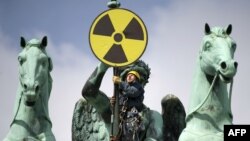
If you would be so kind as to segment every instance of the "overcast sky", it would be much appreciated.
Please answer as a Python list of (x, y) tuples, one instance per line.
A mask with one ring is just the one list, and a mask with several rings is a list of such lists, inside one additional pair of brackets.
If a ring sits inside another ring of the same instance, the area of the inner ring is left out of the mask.
[[(68, 1), (52, 0), (45, 0), (41, 1), (35, 0), (0, 0), (0, 101), (0, 140), (2, 140), (8, 132), (10, 123), (13, 117), (13, 110), (18, 81), (18, 68), (17, 56), (21, 49), (19, 44), (21, 35), (27, 39), (36, 38), (41, 39), (44, 35), (48, 36), (48, 41), (47, 52), (51, 57), (53, 62), (54, 68), (52, 72), (53, 86), (49, 104), (50, 117), (52, 121), (53, 125), (52, 129), (58, 141), (67, 141), (71, 140), (71, 124), (74, 106), (76, 102), (81, 96), (81, 89), (87, 79), (99, 62), (91, 51), (89, 45), (88, 36), (90, 27), (94, 19), (102, 12), (108, 9), (106, 4), (109, 0), (74, 0)], [(191, 88), (192, 77), (194, 72), (195, 62), (204, 32), (204, 26), (206, 22), (212, 27), (217, 26), (227, 27), (231, 23), (233, 27), (231, 36), (237, 42), (237, 49), (235, 55), (235, 59), (239, 64), (237, 73), (234, 79), (232, 103), (233, 121), (236, 124), (250, 124), (250, 96), (249, 92), (250, 52), (249, 42), (250, 32), (250, 0), (142, 0), (120, 0), (121, 4), (121, 8), (125, 8), (134, 12), (141, 17), (147, 27), (149, 40), (146, 50), (141, 59), (148, 63), (151, 68), (151, 75), (148, 83), (145, 88), (145, 98), (144, 103), (152, 109), (161, 112), (161, 106), (160, 101), (167, 94), (173, 94), (180, 98), (186, 109), (188, 105)], [(101, 89), (109, 96), (113, 95), (112, 72), (111, 68), (105, 76)]]

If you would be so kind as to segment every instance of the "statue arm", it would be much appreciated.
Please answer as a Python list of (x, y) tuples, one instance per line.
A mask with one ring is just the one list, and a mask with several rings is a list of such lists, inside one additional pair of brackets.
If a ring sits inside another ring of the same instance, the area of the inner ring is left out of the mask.
[(96, 68), (89, 78), (88, 79), (87, 81), (83, 87), (82, 91), (82, 95), (87, 101), (91, 103), (94, 99), (98, 97), (98, 95), (102, 94), (106, 95), (104, 93), (99, 90), (102, 80), (108, 68), (108, 66), (103, 63), (100, 63)]
[(82, 96), (86, 99), (88, 103), (94, 106), (98, 112), (99, 113), (100, 113), (105, 121), (106, 122), (110, 122), (110, 117), (111, 113), (110, 106), (109, 98), (103, 92), (99, 90), (102, 80), (105, 74), (109, 67), (105, 64), (104, 63), (100, 63), (96, 68), (87, 81), (83, 87), (82, 92)]

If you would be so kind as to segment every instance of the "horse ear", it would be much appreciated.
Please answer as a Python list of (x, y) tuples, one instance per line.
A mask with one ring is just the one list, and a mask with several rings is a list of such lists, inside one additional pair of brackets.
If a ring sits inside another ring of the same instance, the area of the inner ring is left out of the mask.
[(44, 36), (41, 42), (41, 47), (44, 48), (47, 46), (47, 36)]
[(21, 37), (20, 42), (20, 46), (23, 48), (25, 48), (26, 44), (26, 42), (24, 38), (25, 37)]
[(207, 35), (211, 33), (211, 31), (209, 26), (206, 22), (205, 27), (205, 34)]
[(232, 31), (232, 26), (233, 25), (229, 24), (226, 30), (227, 35), (230, 35)]

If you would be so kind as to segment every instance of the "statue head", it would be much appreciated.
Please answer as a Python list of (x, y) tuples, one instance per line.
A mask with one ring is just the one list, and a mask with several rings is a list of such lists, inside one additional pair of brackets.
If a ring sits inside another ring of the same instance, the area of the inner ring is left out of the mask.
[(25, 101), (24, 101), (27, 106), (33, 106), (41, 93), (41, 89), (45, 87), (48, 91), (49, 94), (51, 89), (50, 87), (52, 86), (46, 86), (47, 82), (49, 82), (51, 78), (49, 73), (52, 69), (52, 62), (50, 58), (47, 54), (45, 50), (45, 48), (47, 45), (47, 37), (45, 36), (42, 40), (34, 39), (29, 40), (31, 41), (26, 42), (26, 41), (22, 36), (21, 39), (20, 44), (23, 49), (19, 54), (18, 56), (19, 66), (19, 78), (22, 89), (22, 92), (24, 96)]
[(210, 28), (208, 24), (205, 24), (205, 35), (202, 42), (202, 46), (200, 52), (200, 64), (202, 71), (206, 74), (211, 76), (215, 76), (216, 73), (218, 73), (220, 78), (223, 82), (230, 82), (236, 73), (237, 68), (238, 64), (234, 59), (234, 53), (236, 49), (236, 44), (232, 38), (230, 36), (232, 29), (232, 25), (227, 26), (229, 27), (223, 28), (219, 27), (215, 27), (211, 29)]

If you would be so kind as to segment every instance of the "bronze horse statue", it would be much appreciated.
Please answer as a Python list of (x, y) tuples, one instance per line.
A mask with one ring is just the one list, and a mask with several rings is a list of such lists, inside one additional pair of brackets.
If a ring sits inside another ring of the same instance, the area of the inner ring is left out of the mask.
[(55, 141), (55, 138), (51, 130), (52, 126), (52, 123), (49, 116), (48, 106), (48, 102), (52, 86), (52, 79), (50, 73), (52, 70), (52, 63), (51, 59), (47, 54), (45, 48), (47, 45), (47, 37), (45, 36), (41, 41), (37, 39), (33, 39), (27, 42), (22, 36), (20, 42), (22, 49), (18, 56), (19, 66), (19, 82), (16, 99), (14, 113), (15, 114), (8, 133), (4, 141), (24, 141), (28, 140), (37, 141)]
[[(232, 124), (233, 115), (231, 109), (231, 102), (232, 86), (233, 78), (236, 74), (238, 63), (234, 59), (234, 55), (236, 48), (236, 43), (230, 36), (232, 30), (232, 26), (230, 24), (227, 28), (215, 27), (211, 29), (208, 24), (205, 24), (205, 35), (202, 41), (202, 45), (198, 56), (196, 69), (193, 81), (191, 94), (190, 103), (186, 120), (186, 127), (180, 136), (179, 141), (223, 141), (224, 135), (223, 136), (224, 125)], [(227, 88), (227, 83), (231, 83), (231, 86), (229, 90)]]

